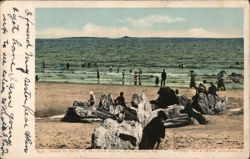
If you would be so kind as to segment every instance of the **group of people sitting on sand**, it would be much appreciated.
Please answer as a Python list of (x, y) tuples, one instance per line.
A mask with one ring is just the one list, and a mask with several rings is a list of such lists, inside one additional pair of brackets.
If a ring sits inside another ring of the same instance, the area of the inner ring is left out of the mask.
[[(116, 105), (120, 105), (124, 107), (126, 107), (126, 104), (124, 96), (124, 92), (120, 92), (120, 96), (119, 96), (115, 99), (115, 103)], [(89, 105), (92, 106), (95, 104), (96, 98), (93, 91), (90, 91), (90, 96), (88, 102)]]
[[(144, 126), (142, 139), (139, 145), (139, 149), (155, 149), (159, 148), (160, 143), (163, 138), (164, 140), (165, 134), (165, 130), (164, 123), (167, 118), (167, 116), (164, 111), (159, 111), (157, 117), (153, 118), (145, 127)], [(193, 110), (192, 104), (192, 100), (188, 98), (186, 105), (185, 105), (183, 110), (180, 111), (180, 113), (186, 113), (190, 118), (194, 118), (195, 119), (201, 124), (206, 124), (207, 120), (199, 113)], [(114, 101), (115, 105), (120, 105), (125, 108), (127, 108), (126, 101), (125, 102), (124, 92), (120, 92), (120, 94)], [(93, 106), (96, 100), (95, 96), (93, 91), (90, 91), (90, 97), (88, 101), (88, 103), (92, 106)], [(206, 92), (209, 93), (216, 95), (216, 91), (215, 87), (213, 83), (212, 82), (210, 88), (209, 86), (209, 91)], [(206, 91), (206, 89), (204, 85), (200, 85), (197, 90), (197, 93), (201, 93), (205, 91)], [(179, 90), (175, 89), (175, 94), (177, 98), (180, 97)]]
[[(225, 91), (226, 90), (224, 82), (225, 75), (224, 77), (225, 71), (223, 70), (221, 71), (217, 74), (217, 88), (219, 90)], [(196, 85), (196, 81), (195, 79), (196, 75), (194, 71), (192, 69), (190, 72), (190, 83), (189, 87), (192, 88), (197, 88)], [(213, 89), (216, 88), (216, 87), (213, 83), (212, 81), (210, 84), (213, 85)], [(200, 84), (199, 87), (201, 87), (200, 85), (202, 84)]]
[(209, 90), (207, 90), (205, 85), (201, 83), (200, 83), (198, 87), (195, 87), (196, 91), (196, 93), (202, 93), (214, 95), (217, 95), (217, 88), (212, 81), (211, 83), (210, 81), (210, 87), (207, 89)]
[[(165, 112), (163, 111), (159, 111), (157, 116), (154, 118), (144, 127), (141, 141), (139, 145), (139, 149), (158, 149), (160, 145), (161, 140), (165, 138), (165, 129), (164, 122), (167, 118), (167, 116)], [(120, 95), (114, 100), (116, 105), (120, 105), (124, 107), (124, 108), (128, 107), (126, 105), (124, 94), (124, 92), (120, 92)], [(96, 100), (95, 96), (93, 91), (90, 91), (90, 97), (88, 101), (89, 106), (93, 106)]]

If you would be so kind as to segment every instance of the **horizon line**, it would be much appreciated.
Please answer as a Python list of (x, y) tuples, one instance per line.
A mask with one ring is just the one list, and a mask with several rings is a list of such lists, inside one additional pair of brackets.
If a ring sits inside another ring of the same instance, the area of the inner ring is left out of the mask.
[(130, 36), (116, 37), (99, 37), (89, 36), (83, 37), (85, 36), (81, 36), (79, 37), (67, 37), (53, 38), (35, 38), (35, 40), (41, 39), (45, 40), (46, 39), (46, 40), (51, 39), (66, 39), (81, 38), (98, 38), (102, 39), (100, 38), (111, 39), (122, 39), (137, 38), (155, 38), (170, 39), (170, 38), (173, 39), (244, 39), (244, 37), (220, 37), (222, 38), (216, 37), (217, 38), (209, 37), (153, 37), (155, 36), (149, 37), (134, 37)]

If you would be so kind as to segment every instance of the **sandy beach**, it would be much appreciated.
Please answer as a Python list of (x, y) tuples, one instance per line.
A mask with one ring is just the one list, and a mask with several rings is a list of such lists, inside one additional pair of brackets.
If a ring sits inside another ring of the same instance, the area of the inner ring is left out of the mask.
[[(71, 106), (76, 99), (84, 102), (88, 100), (89, 96), (89, 91), (94, 91), (98, 102), (101, 95), (109, 93), (112, 93), (114, 98), (116, 98), (122, 90), (125, 96), (126, 102), (129, 103), (133, 94), (143, 92), (149, 100), (157, 99), (158, 95), (157, 94), (159, 87), (133, 86), (109, 85), (79, 84), (65, 83), (36, 82), (36, 117), (40, 118), (36, 122), (36, 149), (60, 149), (64, 148), (73, 149), (82, 149), (89, 148), (91, 144), (91, 135), (96, 127), (97, 127), (102, 123), (69, 123), (61, 122), (57, 119), (54, 120), (46, 118), (55, 115), (64, 114), (69, 106)], [(243, 89), (232, 89), (226, 91), (218, 92), (219, 96), (225, 96), (229, 97), (229, 109), (219, 115), (208, 115), (204, 116), (210, 121), (207, 125), (197, 125), (195, 124), (178, 128), (170, 128), (166, 129), (166, 137), (163, 141), (160, 147), (162, 149), (242, 149), (244, 145), (243, 122), (243, 113), (230, 113), (232, 109), (243, 108)], [(184, 95), (190, 98), (195, 94), (195, 90), (187, 88), (172, 88), (175, 89), (179, 89), (181, 95)]]

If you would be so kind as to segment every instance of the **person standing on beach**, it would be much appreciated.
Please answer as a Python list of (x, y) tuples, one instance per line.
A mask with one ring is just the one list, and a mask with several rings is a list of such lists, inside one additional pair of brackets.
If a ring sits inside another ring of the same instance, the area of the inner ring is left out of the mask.
[(190, 72), (190, 88), (196, 88), (196, 86), (195, 77), (196, 75), (192, 69)]
[(159, 78), (160, 77), (156, 76), (155, 81), (156, 86), (158, 87), (159, 82)]
[(118, 66), (117, 73), (121, 72), (120, 71), (120, 66)]
[(166, 73), (164, 68), (163, 71), (161, 74), (161, 87), (165, 87), (165, 83), (167, 74)]
[(132, 73), (132, 69), (130, 67), (129, 72), (130, 73)]
[(217, 85), (218, 89), (223, 91), (224, 90), (225, 91), (226, 90), (224, 82), (224, 75), (225, 71), (220, 71), (217, 76), (218, 81)]
[(139, 68), (139, 74), (142, 75), (142, 70), (143, 69)]
[(66, 63), (66, 69), (69, 70), (70, 68), (70, 64), (68, 63)]
[(109, 69), (110, 73), (112, 73), (113, 69), (113, 66), (111, 64)]
[(86, 68), (86, 62), (82, 62), (81, 67), (82, 68)]
[(141, 78), (141, 74), (138, 74), (138, 79), (139, 85), (142, 85)]
[(42, 65), (42, 69), (45, 69), (45, 62), (43, 60)]
[(133, 76), (134, 78), (134, 85), (137, 85), (137, 80), (138, 76), (137, 72), (134, 72)]
[(138, 77), (139, 81), (139, 85), (142, 85), (141, 79), (142, 75), (142, 70), (143, 69), (139, 68), (139, 72)]
[(123, 69), (122, 74), (122, 83), (124, 86), (125, 78), (125, 69)]
[(181, 69), (183, 70), (184, 66), (183, 62), (181, 65)]
[(97, 75), (98, 85), (99, 83), (100, 75), (99, 70), (98, 68), (97, 71)]
[(38, 81), (39, 80), (39, 76), (37, 74), (35, 77), (35, 81)]

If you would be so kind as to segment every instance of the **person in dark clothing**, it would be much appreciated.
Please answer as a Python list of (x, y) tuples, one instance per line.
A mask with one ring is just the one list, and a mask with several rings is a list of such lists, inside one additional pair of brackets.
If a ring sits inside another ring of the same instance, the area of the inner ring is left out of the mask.
[(164, 108), (166, 108), (170, 105), (177, 104), (179, 104), (179, 102), (178, 98), (177, 98), (175, 93), (174, 90), (168, 87), (161, 87), (158, 92), (157, 92), (159, 96), (157, 96), (159, 97), (155, 100), (150, 101), (151, 104), (155, 104), (156, 105), (160, 108), (166, 109)]
[(140, 85), (142, 85), (141, 78), (141, 74), (139, 72), (138, 77), (139, 86)]
[(113, 69), (113, 66), (111, 64), (109, 69), (110, 73), (112, 73)]
[(159, 78), (160, 77), (156, 76), (155, 81), (156, 86), (158, 87), (159, 82)]
[(99, 82), (100, 76), (100, 74), (98, 68), (97, 71), (97, 75), (98, 85), (100, 81)]
[(43, 60), (42, 65), (42, 69), (45, 69), (45, 62)]
[(183, 62), (181, 65), (181, 69), (183, 70), (184, 66)]
[(184, 110), (181, 110), (180, 113), (184, 113), (188, 114), (189, 117), (193, 117), (194, 118), (201, 124), (206, 124), (207, 122), (207, 121), (204, 116), (203, 116), (199, 113), (195, 112), (192, 108), (192, 100), (190, 99), (189, 98), (185, 107)]
[(192, 104), (192, 108), (198, 112), (202, 113), (203, 114), (204, 114), (199, 104), (199, 95), (197, 92), (192, 98), (192, 102), (193, 100)]
[(201, 83), (200, 82), (199, 87), (196, 88), (196, 93), (205, 93), (206, 94), (207, 93), (206, 86)]
[(115, 99), (115, 103), (116, 105), (120, 105), (124, 107), (125, 109), (126, 105), (124, 95), (124, 93), (122, 92), (120, 92), (120, 96), (119, 96)]
[(223, 91), (224, 90), (226, 90), (224, 82), (224, 79), (220, 78), (219, 80), (218, 78), (218, 84), (217, 84), (219, 89)]
[(142, 85), (142, 79), (141, 81), (142, 73), (142, 69), (140, 67), (139, 69), (138, 77), (139, 81), (139, 85)]
[(135, 71), (133, 75), (134, 81), (134, 85), (137, 85), (138, 73), (136, 72)]
[(143, 132), (142, 139), (139, 145), (139, 149), (158, 149), (162, 138), (163, 140), (165, 137), (165, 129), (164, 122), (167, 118), (167, 116), (164, 111), (159, 111), (157, 117), (154, 118), (144, 127)]
[(143, 69), (139, 68), (139, 74), (142, 75), (142, 70)]
[(217, 93), (217, 89), (213, 82), (212, 83), (211, 81), (210, 86), (208, 90), (208, 94), (215, 95), (217, 95), (216, 91)]
[(90, 97), (88, 101), (88, 104), (91, 106), (93, 106), (96, 100), (95, 96), (93, 91), (90, 91)]
[(125, 71), (127, 70), (123, 69), (122, 74), (122, 78), (124, 81), (125, 77)]
[(132, 69), (130, 67), (129, 72), (130, 73), (132, 73)]
[(70, 66), (70, 64), (68, 63), (66, 63), (66, 69), (69, 70)]
[(220, 71), (217, 76), (218, 81), (217, 85), (218, 89), (226, 91), (224, 90), (226, 90), (224, 82), (224, 75), (225, 71)]
[(39, 76), (37, 74), (35, 77), (35, 81), (38, 81), (39, 80)]
[(123, 69), (122, 74), (122, 83), (124, 86), (125, 80), (125, 69)]
[(161, 87), (165, 87), (166, 76), (167, 76), (164, 68), (163, 71), (161, 75)]
[(120, 66), (118, 66), (117, 73), (121, 72), (120, 71)]
[(175, 91), (176, 96), (177, 96), (181, 95), (179, 94), (179, 90), (177, 88)]
[(196, 86), (195, 77), (196, 75), (192, 69), (190, 72), (190, 88), (196, 88)]

